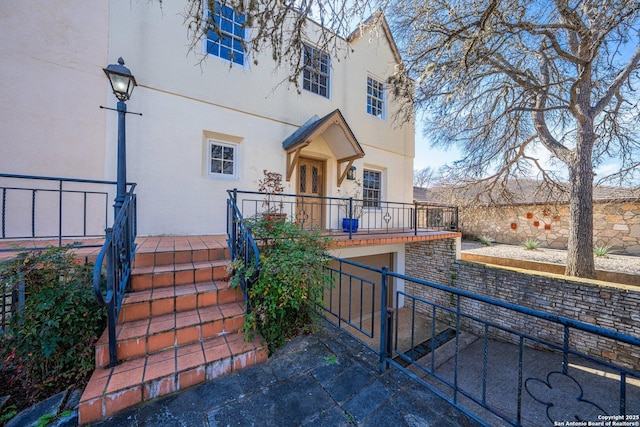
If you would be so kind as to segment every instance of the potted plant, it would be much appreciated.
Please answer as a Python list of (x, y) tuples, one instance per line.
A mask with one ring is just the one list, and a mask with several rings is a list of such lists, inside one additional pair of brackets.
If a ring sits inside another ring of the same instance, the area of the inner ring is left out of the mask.
[(344, 232), (357, 232), (359, 227), (359, 219), (361, 218), (363, 211), (362, 190), (362, 186), (360, 180), (355, 180), (353, 183), (353, 188), (349, 191), (343, 191), (338, 188), (338, 193), (343, 197), (340, 203), (344, 210), (344, 216), (342, 219), (342, 227)]
[(284, 204), (278, 196), (282, 194), (284, 190), (284, 187), (282, 183), (282, 174), (274, 172), (271, 172), (265, 169), (263, 172), (263, 178), (258, 181), (258, 190), (266, 195), (262, 205), (266, 208), (262, 215), (266, 218), (274, 219), (277, 221), (284, 221), (286, 217), (286, 213), (283, 212)]

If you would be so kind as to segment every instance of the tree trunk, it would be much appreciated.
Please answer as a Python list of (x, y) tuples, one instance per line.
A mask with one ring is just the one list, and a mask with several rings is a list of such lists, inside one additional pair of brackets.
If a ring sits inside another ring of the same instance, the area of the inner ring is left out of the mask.
[(581, 149), (576, 150), (576, 155), (569, 166), (569, 176), (570, 192), (569, 196), (570, 216), (567, 259), (565, 275), (596, 279), (593, 249), (593, 179), (594, 175), (591, 156), (591, 148), (596, 135), (588, 131), (578, 136), (578, 146), (582, 145)]

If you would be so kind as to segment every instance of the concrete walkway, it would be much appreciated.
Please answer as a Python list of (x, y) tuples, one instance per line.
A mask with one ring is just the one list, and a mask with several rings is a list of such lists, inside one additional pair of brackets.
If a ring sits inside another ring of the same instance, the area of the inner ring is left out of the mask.
[(91, 426), (297, 426), (346, 426), (351, 425), (374, 426), (474, 426), (479, 425), (441, 398), (393, 368), (379, 375), (377, 355), (347, 334), (327, 324), (323, 329), (311, 335), (295, 338), (265, 363), (147, 403), (104, 420)]
[[(350, 335), (323, 321), (323, 328), (314, 334), (295, 338), (265, 363), (147, 403), (92, 425), (99, 426), (318, 426), (324, 427), (343, 426), (475, 426), (479, 425), (446, 401), (393, 367), (380, 375), (377, 355)], [(528, 427), (547, 426), (579, 419), (592, 422), (602, 421), (604, 416), (619, 416), (619, 376), (593, 363), (571, 358), (568, 376), (562, 375), (562, 357), (558, 354), (526, 348), (523, 353), (522, 425)], [(519, 347), (514, 345), (489, 340), (486, 356), (482, 340), (464, 333), (460, 339), (460, 353), (458, 361), (458, 387), (476, 397), (481, 397), (483, 363), (487, 363), (486, 401), (496, 410), (515, 420), (518, 397)], [(436, 351), (436, 372), (444, 379), (454, 382), (454, 362), (455, 340), (451, 340)], [(636, 378), (627, 378), (627, 414), (640, 414), (640, 372)], [(492, 426), (509, 425), (459, 394), (458, 401)], [(410, 367), (413, 373), (451, 397), (451, 390), (431, 379), (415, 367)], [(430, 355), (422, 363), (429, 365)]]

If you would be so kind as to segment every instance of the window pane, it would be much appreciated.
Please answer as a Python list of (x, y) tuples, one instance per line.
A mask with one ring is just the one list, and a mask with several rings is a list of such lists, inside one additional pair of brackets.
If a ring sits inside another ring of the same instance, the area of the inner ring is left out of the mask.
[(212, 145), (211, 152), (211, 157), (215, 159), (219, 159), (223, 157), (222, 156), (223, 147), (219, 145)]
[(233, 31), (233, 22), (227, 19), (224, 19), (224, 17), (221, 21), (221, 25), (220, 27), (223, 32), (232, 33)]
[(226, 161), (224, 162), (223, 163), (223, 174), (232, 175), (234, 174), (233, 162), (230, 162)]
[(306, 172), (307, 172), (306, 165), (301, 165), (300, 168), (300, 192), (302, 193), (306, 193), (306, 179), (307, 181)]
[(214, 173), (221, 173), (222, 171), (222, 161), (214, 159), (212, 159), (211, 164), (211, 172)]
[(226, 160), (233, 160), (233, 155), (234, 149), (230, 147), (224, 147), (223, 152), (223, 158)]

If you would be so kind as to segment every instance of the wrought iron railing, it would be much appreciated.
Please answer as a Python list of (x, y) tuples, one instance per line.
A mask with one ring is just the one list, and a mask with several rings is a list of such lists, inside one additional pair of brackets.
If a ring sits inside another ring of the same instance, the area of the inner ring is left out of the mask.
[[(327, 269), (336, 286), (325, 298), (322, 309), (327, 319), (352, 334), (379, 354), (381, 371), (393, 366), (445, 399), (482, 425), (552, 425), (556, 422), (581, 421), (625, 420), (640, 421), (636, 418), (640, 408), (640, 338), (575, 320), (392, 272), (385, 268), (377, 268), (337, 258)], [(589, 350), (573, 343), (586, 341), (600, 346), (609, 357), (595, 358)], [(518, 326), (505, 326), (495, 315), (498, 310), (506, 317), (511, 313), (519, 318)], [(464, 349), (464, 345), (473, 341), (473, 352)], [(496, 380), (498, 373), (508, 371), (507, 377)], [(512, 363), (507, 369), (497, 364)], [(535, 360), (544, 356), (545, 364)], [(603, 385), (606, 380), (607, 391), (603, 393)], [(537, 419), (527, 418), (536, 413)], [(373, 292), (362, 292), (369, 287)]]
[(259, 262), (259, 251), (250, 228), (243, 219), (242, 213), (238, 207), (237, 202), (237, 190), (228, 190), (227, 209), (227, 241), (232, 261), (242, 260), (247, 268), (251, 268), (254, 274), (250, 277), (242, 277), (239, 284), (245, 298), (246, 304), (246, 311), (250, 312), (251, 308), (249, 303), (248, 292), (249, 288), (258, 276), (260, 267)]
[(115, 219), (113, 228), (107, 228), (105, 242), (96, 259), (93, 277), (93, 284), (95, 299), (99, 304), (107, 307), (107, 312), (109, 343), (109, 354), (110, 366), (114, 366), (118, 363), (116, 352), (116, 325), (124, 295), (130, 288), (130, 280), (135, 250), (135, 240), (137, 233), (136, 195), (134, 194), (135, 184), (132, 184)]
[[(235, 197), (235, 203), (242, 215), (247, 218), (262, 214), (264, 212), (276, 212), (287, 216), (287, 220), (295, 222), (302, 229), (319, 229), (330, 233), (346, 231), (351, 239), (354, 233), (365, 234), (382, 234), (427, 231), (458, 231), (458, 211), (456, 207), (418, 202), (411, 203), (388, 201), (374, 201), (362, 199), (288, 194), (268, 195), (258, 192), (231, 190)], [(353, 226), (351, 221), (344, 222), (349, 219), (357, 219), (357, 227)]]
[[(108, 190), (117, 183), (111, 181), (23, 175), (0, 173), (0, 241), (32, 239), (56, 239), (58, 246), (63, 246), (63, 239), (104, 237), (104, 231), (107, 226), (110, 195)], [(0, 249), (0, 251), (13, 251), (18, 249), (7, 246)], [(101, 246), (93, 244), (80, 245), (78, 246)]]

